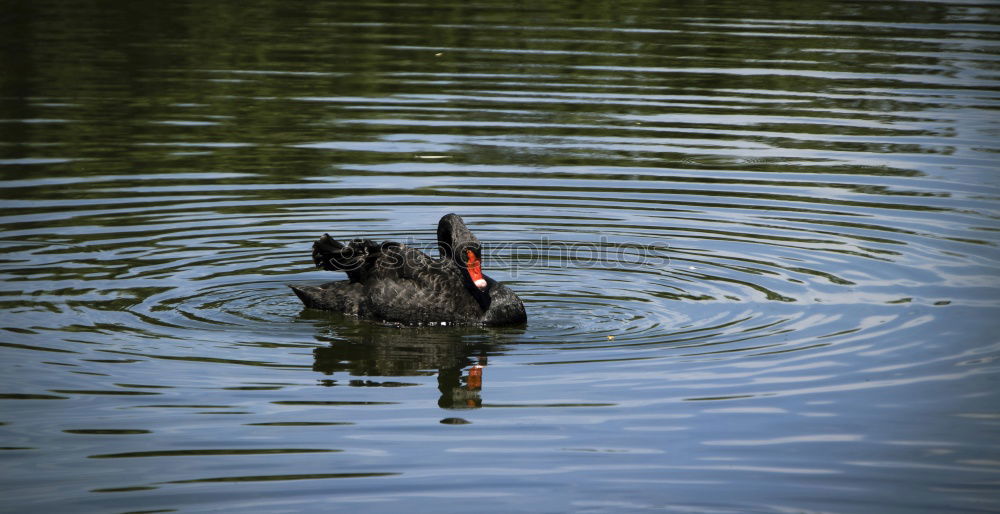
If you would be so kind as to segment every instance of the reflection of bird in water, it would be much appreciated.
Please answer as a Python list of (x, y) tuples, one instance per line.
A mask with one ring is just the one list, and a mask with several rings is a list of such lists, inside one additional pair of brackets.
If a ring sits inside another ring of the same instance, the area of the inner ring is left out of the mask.
[(314, 244), (312, 255), (316, 266), (326, 270), (347, 272), (348, 280), (331, 282), (318, 286), (290, 286), (306, 307), (345, 313), (359, 318), (402, 323), (425, 323), (448, 322), (493, 325), (516, 325), (525, 323), (527, 318), (522, 302), (512, 290), (482, 273), (482, 246), (458, 215), (448, 213), (439, 222), (437, 232), (440, 258), (435, 259), (414, 248), (395, 242), (376, 243), (370, 240), (355, 239), (345, 245), (325, 234)]
[[(462, 377), (462, 368), (445, 370), (440, 370), (438, 376), (439, 389), (442, 394), (437, 404), (442, 408), (461, 409), (478, 408), (482, 406), (481, 394), (483, 369), (487, 361), (486, 355), (482, 354), (479, 358), (477, 363), (472, 365), (466, 376)], [(465, 386), (461, 385), (464, 380)]]
[[(455, 410), (481, 407), (482, 371), (487, 362), (486, 355), (502, 349), (499, 342), (493, 340), (518, 329), (508, 329), (497, 332), (469, 327), (430, 328), (400, 327), (355, 323), (346, 323), (336, 327), (336, 340), (328, 346), (314, 349), (314, 370), (329, 375), (344, 371), (353, 377), (424, 376), (437, 372), (439, 393), (438, 406)], [(398, 382), (383, 382), (368, 380), (352, 379), (351, 385), (384, 386), (402, 385)], [(463, 376), (465, 368), (469, 368), (469, 376)]]

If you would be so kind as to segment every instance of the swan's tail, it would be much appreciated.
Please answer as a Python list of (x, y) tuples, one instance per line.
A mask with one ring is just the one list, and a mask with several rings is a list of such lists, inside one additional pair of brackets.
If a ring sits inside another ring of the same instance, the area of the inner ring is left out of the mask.
[(306, 307), (316, 307), (319, 294), (320, 288), (313, 286), (298, 286), (290, 285), (290, 287)]

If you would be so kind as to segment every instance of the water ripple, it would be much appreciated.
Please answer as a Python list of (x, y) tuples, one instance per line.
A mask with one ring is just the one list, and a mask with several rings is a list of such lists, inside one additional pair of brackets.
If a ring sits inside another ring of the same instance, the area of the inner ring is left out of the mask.
[[(315, 3), (275, 9), (253, 1), (244, 9), (187, 5), (142, 18), (45, 4), (13, 12), (7, 33), (17, 47), (0, 101), (0, 350), (4, 355), (4, 452), (24, 473), (6, 478), (11, 505), (42, 512), (79, 504), (96, 510), (185, 509), (196, 495), (201, 509), (257, 508), (296, 511), (323, 497), (390, 509), (440, 510), (444, 498), (489, 499), (504, 511), (641, 510), (669, 505), (694, 511), (954, 510), (994, 508), (996, 401), (1000, 190), (995, 181), (1000, 90), (994, 6), (934, 2), (775, 5), (598, 5), (444, 6)], [(337, 279), (311, 266), (310, 245), (321, 234), (400, 241), (435, 253), (435, 221), (446, 212), (459, 212), (485, 245), (484, 268), (524, 298), (530, 322), (521, 328), (397, 327), (303, 309), (286, 285)]]

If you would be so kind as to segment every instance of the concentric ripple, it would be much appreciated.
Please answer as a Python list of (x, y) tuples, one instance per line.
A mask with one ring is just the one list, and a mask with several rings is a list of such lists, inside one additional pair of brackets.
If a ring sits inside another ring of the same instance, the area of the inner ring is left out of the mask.
[[(702, 3), (385, 4), (362, 1), (231, 5), (180, 2), (153, 13), (43, 2), (10, 9), (0, 36), (13, 51), (0, 80), (0, 347), (3, 450), (20, 473), (3, 478), (11, 505), (26, 511), (107, 510), (316, 510), (355, 502), (382, 511), (441, 511), (445, 500), (475, 498), (498, 511), (679, 510), (710, 512), (997, 510), (996, 389), (1000, 295), (1000, 185), (997, 181), (1000, 9), (986, 2)], [(484, 271), (517, 291), (529, 312), (526, 327), (395, 326), (304, 309), (287, 286), (344, 278), (312, 267), (309, 247), (321, 235), (402, 242), (436, 255), (435, 223), (446, 212), (460, 213), (485, 246)]]

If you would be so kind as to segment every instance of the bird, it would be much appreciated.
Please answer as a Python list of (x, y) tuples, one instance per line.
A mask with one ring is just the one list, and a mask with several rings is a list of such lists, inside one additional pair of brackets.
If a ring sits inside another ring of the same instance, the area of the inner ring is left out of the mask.
[(526, 324), (527, 317), (522, 300), (511, 289), (482, 273), (482, 246), (458, 214), (450, 213), (441, 217), (437, 228), (438, 258), (434, 258), (415, 248), (396, 242), (377, 243), (369, 239), (354, 239), (344, 244), (326, 234), (313, 244), (312, 257), (316, 267), (330, 271), (344, 271), (348, 279), (317, 285), (289, 285), (305, 307), (338, 312), (361, 319), (403, 324), (477, 324), (493, 326)]

